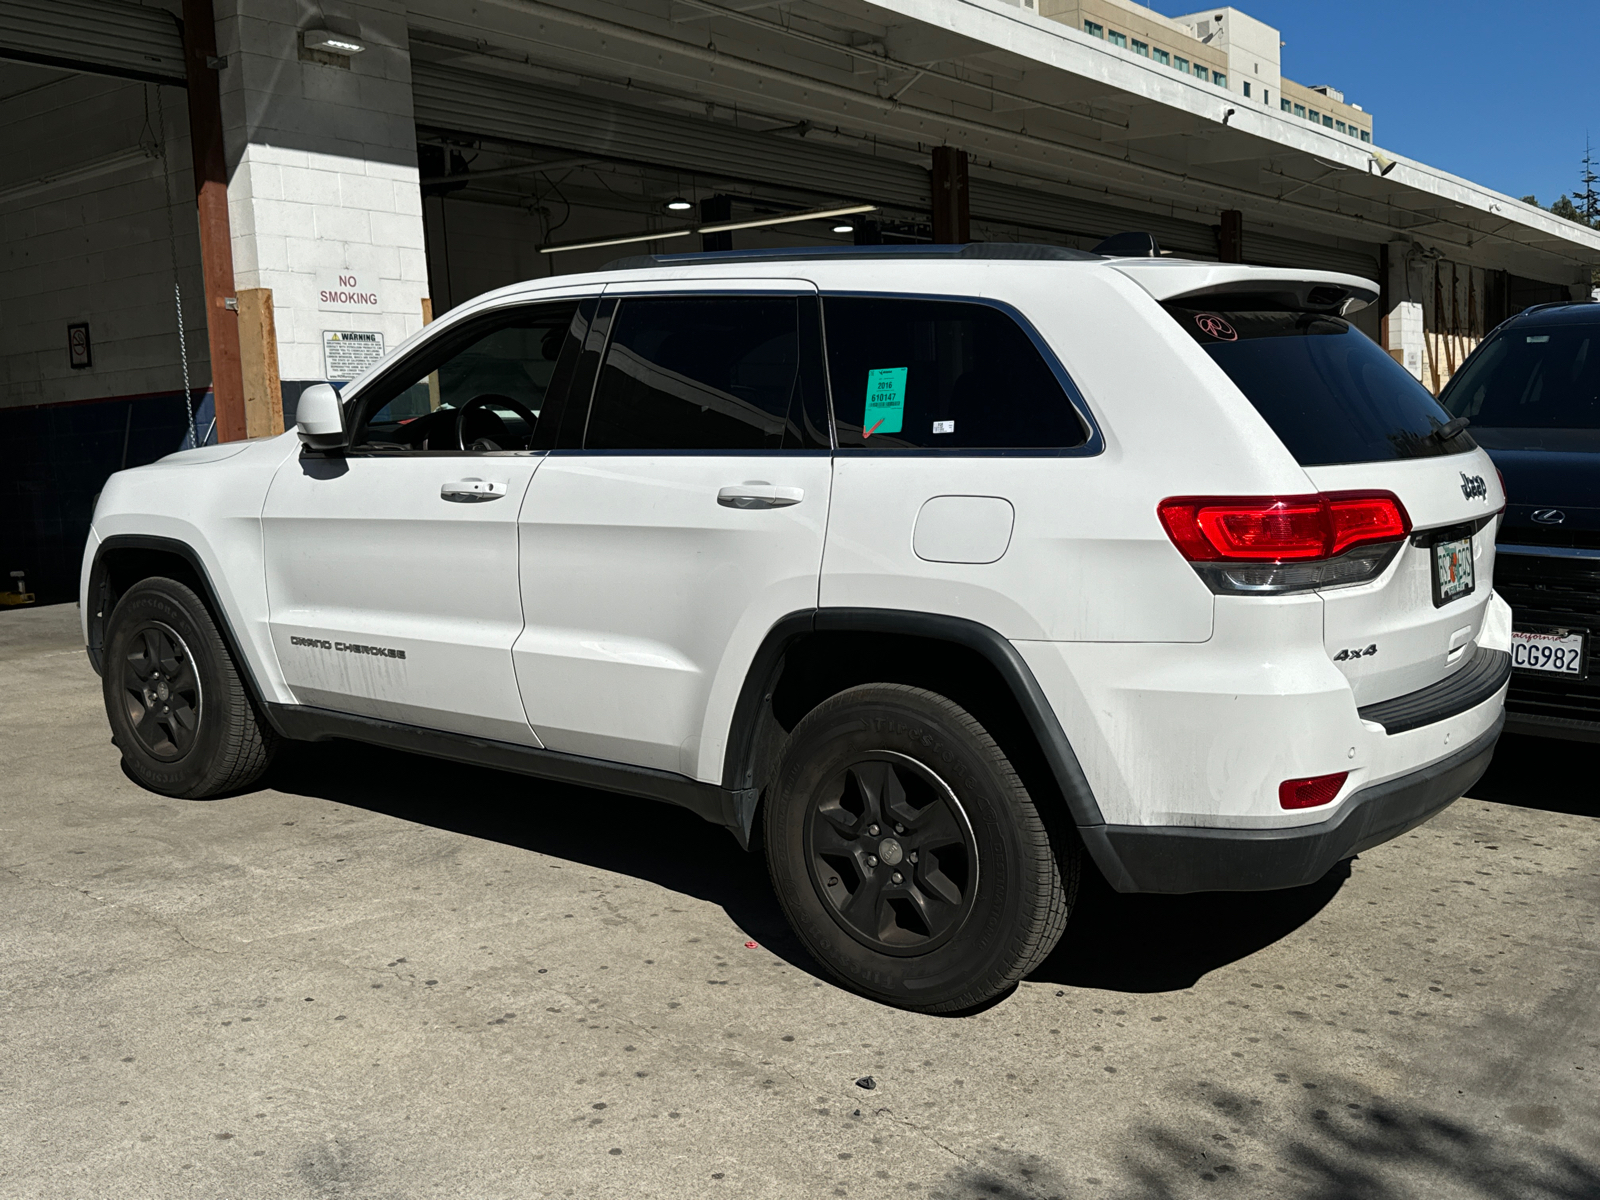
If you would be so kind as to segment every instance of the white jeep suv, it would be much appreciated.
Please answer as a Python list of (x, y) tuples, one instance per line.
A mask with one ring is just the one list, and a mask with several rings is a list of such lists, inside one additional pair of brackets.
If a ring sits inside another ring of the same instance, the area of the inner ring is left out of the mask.
[(985, 1002), (1030, 972), (1062, 934), (1083, 868), (1125, 892), (1288, 888), (1418, 824), (1462, 794), (1488, 765), (1502, 722), (1511, 620), (1490, 584), (1502, 488), (1488, 457), (1407, 372), (1343, 318), (1378, 292), (1353, 276), (1015, 246), (981, 245), (665, 256), (502, 288), (451, 311), (339, 394), (320, 384), (300, 398), (296, 432), (186, 452), (112, 477), (97, 506), (81, 575), (85, 635), (127, 771), (159, 793), (198, 798), (248, 786), (281, 740), (342, 737), (680, 804), (764, 847), (783, 910), (815, 959), (851, 988), (909, 1009), (956, 1012)]

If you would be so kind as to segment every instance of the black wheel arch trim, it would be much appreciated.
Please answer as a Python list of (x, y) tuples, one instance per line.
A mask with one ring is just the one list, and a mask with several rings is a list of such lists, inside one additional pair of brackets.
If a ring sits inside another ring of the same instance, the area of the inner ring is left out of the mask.
[(92, 607), (88, 615), (86, 653), (97, 675), (103, 674), (102, 654), (109, 588), (106, 556), (114, 551), (131, 550), (170, 554), (180, 558), (193, 572), (202, 589), (202, 601), (206, 604), (251, 699), (280, 735), (288, 736), (273, 717), (272, 710), (278, 706), (268, 704), (256, 678), (250, 661), (244, 654), (226, 606), (222, 604), (214, 583), (203, 561), (191, 545), (178, 539), (152, 535), (115, 534), (103, 539), (97, 548), (91, 565), (87, 596)]
[(989, 626), (964, 618), (912, 610), (842, 607), (827, 607), (790, 613), (772, 626), (748, 669), (729, 728), (723, 779), (724, 790), (744, 796), (740, 816), (743, 827), (733, 831), (747, 844), (756, 803), (756, 736), (763, 704), (772, 694), (787, 647), (804, 634), (831, 632), (902, 634), (951, 643), (975, 651), (998, 671), (1022, 711), (1065, 800), (1074, 823), (1080, 827), (1104, 825), (1100, 809), (1061, 723), (1028, 665), (1010, 641)]

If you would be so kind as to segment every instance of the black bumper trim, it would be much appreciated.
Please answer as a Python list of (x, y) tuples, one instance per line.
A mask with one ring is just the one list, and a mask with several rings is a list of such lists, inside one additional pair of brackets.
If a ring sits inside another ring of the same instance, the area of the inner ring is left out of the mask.
[(1358, 714), (1362, 719), (1382, 725), (1388, 735), (1397, 734), (1438, 722), (1467, 711), (1493, 696), (1510, 679), (1512, 670), (1511, 655), (1507, 652), (1478, 647), (1470, 661), (1442, 681), (1411, 693), (1359, 708)]
[(1290, 888), (1314, 883), (1339, 862), (1411, 830), (1447, 807), (1473, 786), (1488, 768), (1505, 719), (1502, 713), (1492, 729), (1455, 754), (1410, 774), (1366, 788), (1349, 798), (1331, 820), (1312, 825), (1267, 829), (1162, 826), (1158, 827), (1104, 825), (1079, 829), (1097, 862), (1113, 861), (1121, 870), (1107, 872), (1108, 880), (1117, 891), (1177, 894), (1207, 891), (1251, 891)]

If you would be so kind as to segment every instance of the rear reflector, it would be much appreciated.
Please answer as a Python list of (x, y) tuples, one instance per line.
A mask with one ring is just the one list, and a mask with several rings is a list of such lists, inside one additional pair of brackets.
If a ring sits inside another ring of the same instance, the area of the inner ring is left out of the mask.
[(1273, 594), (1358, 584), (1374, 579), (1386, 567), (1412, 527), (1401, 501), (1388, 492), (1338, 492), (1276, 497), (1172, 497), (1158, 504), (1158, 517), (1173, 543), (1216, 593)]
[(1280, 806), (1285, 809), (1301, 809), (1320, 806), (1331, 802), (1338, 793), (1348, 776), (1348, 771), (1333, 774), (1302, 779), (1284, 781), (1279, 787)]

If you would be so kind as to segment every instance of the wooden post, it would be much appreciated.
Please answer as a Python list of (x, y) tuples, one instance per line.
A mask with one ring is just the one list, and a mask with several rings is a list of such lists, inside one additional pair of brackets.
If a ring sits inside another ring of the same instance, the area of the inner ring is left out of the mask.
[(1221, 220), (1219, 234), (1219, 261), (1230, 263), (1243, 263), (1243, 243), (1242, 212), (1238, 210), (1223, 210), (1220, 215)]
[(218, 441), (240, 440), (247, 436), (247, 428), (237, 315), (228, 305), (235, 300), (225, 161), (212, 0), (183, 0), (183, 33), (189, 119), (203, 271), (208, 337)]
[(278, 360), (272, 292), (268, 288), (242, 289), (237, 293), (243, 397), (247, 438), (274, 436), (283, 432), (282, 394)]
[[(440, 385), (438, 371), (429, 374), (428, 379), (430, 410), (437, 411), (441, 403)], [(433, 322), (433, 302), (431, 297), (422, 297), (421, 304), (423, 322), (425, 327)]]
[(971, 241), (968, 184), (968, 161), (966, 152), (948, 145), (933, 148), (931, 174), (933, 239), (936, 244), (964, 244)]

